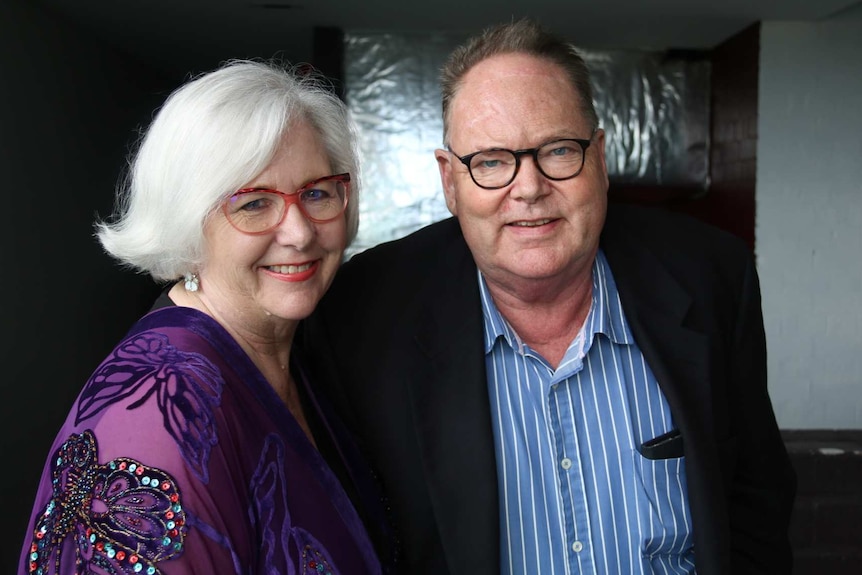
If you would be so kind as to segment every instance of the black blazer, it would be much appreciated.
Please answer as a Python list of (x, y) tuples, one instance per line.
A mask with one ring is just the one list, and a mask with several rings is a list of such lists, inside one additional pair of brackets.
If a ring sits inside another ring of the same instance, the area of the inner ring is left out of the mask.
[[(499, 526), (496, 469), (483, 348), (483, 328), (476, 267), (455, 218), (451, 218), (360, 254), (344, 265), (314, 315), (304, 323), (299, 340), (313, 358), (314, 372), (357, 434), (387, 492), (391, 519), (400, 539), (402, 572), (412, 574), (495, 574), (500, 572)], [(778, 430), (766, 388), (766, 354), (757, 275), (748, 247), (735, 237), (687, 218), (656, 210), (611, 205), (600, 242), (610, 264), (632, 332), (666, 396), (684, 445), (697, 570), (699, 574), (791, 573), (791, 554), (787, 533), (796, 480)]]

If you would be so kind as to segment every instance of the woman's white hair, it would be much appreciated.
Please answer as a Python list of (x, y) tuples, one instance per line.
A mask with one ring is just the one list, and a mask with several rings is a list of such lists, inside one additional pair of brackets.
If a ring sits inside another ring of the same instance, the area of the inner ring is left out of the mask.
[(348, 244), (354, 239), (358, 228), (358, 200), (360, 184), (356, 130), (345, 105), (322, 76), (305, 68), (285, 68), (273, 62), (231, 60), (215, 70), (192, 79), (169, 96), (149, 127), (129, 165), (127, 175), (118, 188), (115, 213), (110, 222), (96, 221), (96, 234), (104, 249), (127, 266), (149, 274), (157, 281), (175, 280), (202, 267), (204, 250), (203, 228), (207, 217), (229, 196), (268, 167), (284, 136), (296, 121), (305, 121), (317, 130), (329, 157), (332, 173), (350, 172), (351, 178), (351, 195), (346, 211)]

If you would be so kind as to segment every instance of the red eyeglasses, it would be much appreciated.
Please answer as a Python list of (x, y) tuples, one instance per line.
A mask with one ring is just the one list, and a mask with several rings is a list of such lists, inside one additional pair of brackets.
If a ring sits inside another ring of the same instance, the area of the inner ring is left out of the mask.
[(288, 193), (266, 188), (245, 188), (239, 190), (228, 198), (221, 207), (229, 222), (238, 230), (247, 234), (264, 234), (276, 228), (283, 220), (290, 205), (297, 204), (302, 214), (310, 221), (317, 223), (324, 223), (335, 220), (345, 211), (349, 197), (350, 177), (348, 173), (323, 177), (309, 182), (294, 192)]

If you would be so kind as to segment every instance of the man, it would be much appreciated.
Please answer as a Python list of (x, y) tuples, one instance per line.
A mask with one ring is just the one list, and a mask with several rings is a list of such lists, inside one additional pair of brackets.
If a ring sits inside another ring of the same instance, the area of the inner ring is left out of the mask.
[(344, 265), (306, 330), (316, 369), (372, 458), (388, 495), (392, 520), (401, 537), (402, 561), (406, 573), (696, 573), (703, 574), (790, 573), (791, 553), (786, 535), (796, 483), (767, 395), (764, 339), (758, 282), (751, 255), (741, 240), (683, 217), (637, 207), (608, 206), (603, 132), (598, 126), (587, 69), (572, 48), (526, 20), (489, 29), (451, 55), (442, 74), (445, 149), (435, 151), (448, 208), (455, 217), (360, 254)]

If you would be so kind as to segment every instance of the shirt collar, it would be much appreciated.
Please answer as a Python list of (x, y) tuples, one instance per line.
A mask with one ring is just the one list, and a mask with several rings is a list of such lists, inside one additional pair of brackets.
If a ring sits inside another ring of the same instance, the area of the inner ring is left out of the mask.
[[(589, 346), (597, 333), (601, 333), (617, 344), (633, 344), (634, 340), (624, 315), (618, 292), (610, 267), (602, 250), (598, 250), (592, 269), (593, 286), (591, 307), (581, 333), (590, 335), (587, 341)], [(489, 354), (497, 338), (503, 337), (511, 348), (520, 353), (524, 353), (524, 343), (498, 310), (488, 289), (486, 281), (482, 273), (477, 271), (483, 312), (485, 343), (485, 353)]]

